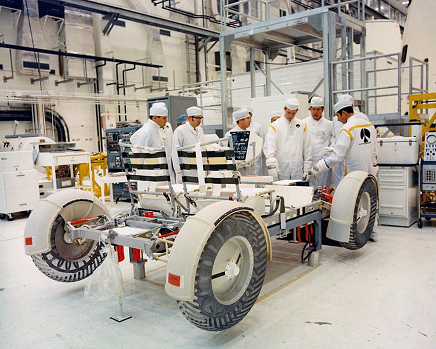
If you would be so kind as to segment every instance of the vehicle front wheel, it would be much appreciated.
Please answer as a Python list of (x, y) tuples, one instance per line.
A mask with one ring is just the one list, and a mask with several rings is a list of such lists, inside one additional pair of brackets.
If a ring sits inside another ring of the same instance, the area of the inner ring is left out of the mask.
[(224, 219), (214, 230), (206, 244), (199, 261), (196, 274), (195, 301), (178, 301), (179, 307), (187, 319), (196, 326), (202, 329), (210, 331), (219, 331), (232, 327), (243, 319), (253, 306), (261, 290), (265, 275), (267, 263), (267, 244), (262, 228), (255, 218), (248, 212), (237, 212)]

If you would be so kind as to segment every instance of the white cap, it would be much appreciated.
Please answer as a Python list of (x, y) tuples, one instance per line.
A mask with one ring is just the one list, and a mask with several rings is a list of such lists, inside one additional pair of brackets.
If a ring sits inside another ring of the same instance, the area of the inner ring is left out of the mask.
[(348, 100), (352, 103), (350, 104), (354, 104), (354, 99), (351, 95), (347, 94), (343, 94), (338, 96), (338, 101), (343, 100)]
[(200, 108), (196, 106), (192, 106), (192, 107), (187, 108), (186, 112), (187, 116), (190, 116), (199, 115), (203, 116), (203, 110)]
[(166, 106), (165, 102), (157, 102), (155, 103), (152, 104), (156, 106), (161, 106), (166, 107)]
[(239, 120), (246, 118), (250, 116), (248, 110), (244, 108), (241, 109), (234, 112), (233, 113), (233, 117), (236, 123)]
[(150, 116), (168, 116), (168, 111), (164, 103), (155, 103), (151, 106), (150, 111)]
[(277, 110), (273, 111), (270, 113), (270, 116), (271, 118), (277, 116), (282, 116), (282, 112)]
[(351, 107), (352, 105), (352, 104), (349, 98), (345, 98), (340, 100), (333, 106), (335, 114), (341, 110), (347, 107)]
[(291, 110), (297, 110), (299, 107), (299, 101), (295, 98), (289, 98), (291, 99), (287, 99), (285, 103), (285, 107)]
[(310, 103), (309, 102), (309, 107), (324, 107), (324, 99), (321, 97), (312, 97)]
[(243, 109), (249, 110), (247, 111), (252, 114), (253, 114), (253, 108), (249, 105), (244, 105), (240, 108)]

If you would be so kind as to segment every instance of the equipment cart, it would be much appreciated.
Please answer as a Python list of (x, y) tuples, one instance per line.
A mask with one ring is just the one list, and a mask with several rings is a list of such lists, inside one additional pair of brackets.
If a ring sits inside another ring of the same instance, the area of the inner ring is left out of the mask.
[(423, 227), (423, 218), (429, 220), (436, 217), (436, 132), (426, 132), (424, 138), (424, 150), (422, 159), (420, 161), (420, 177), (419, 181), (421, 194), (420, 199), (420, 205), (418, 225), (419, 229)]

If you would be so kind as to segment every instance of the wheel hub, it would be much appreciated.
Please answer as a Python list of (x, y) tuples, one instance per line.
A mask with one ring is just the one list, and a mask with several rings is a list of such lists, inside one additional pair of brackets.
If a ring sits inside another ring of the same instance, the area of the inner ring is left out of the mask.
[(240, 269), (235, 262), (236, 261), (230, 260), (227, 264), (226, 266), (225, 275), (227, 278), (227, 279), (231, 280), (235, 277), (239, 275), (240, 271)]

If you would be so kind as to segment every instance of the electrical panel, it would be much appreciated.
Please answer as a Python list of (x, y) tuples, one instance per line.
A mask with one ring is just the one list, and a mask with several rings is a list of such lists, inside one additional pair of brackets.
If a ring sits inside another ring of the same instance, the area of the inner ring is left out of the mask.
[(110, 129), (106, 130), (107, 159), (108, 163), (108, 172), (119, 172), (124, 170), (120, 150), (119, 141), (124, 140), (128, 141), (133, 134), (141, 127), (138, 126), (128, 126), (130, 127), (125, 127)]
[(424, 155), (423, 157), (424, 161), (436, 161), (436, 132), (427, 132), (425, 135), (425, 140)]
[(432, 162), (434, 163), (423, 163), (422, 166), (421, 178), (422, 186), (422, 190), (428, 190), (435, 191), (436, 189), (436, 163)]

